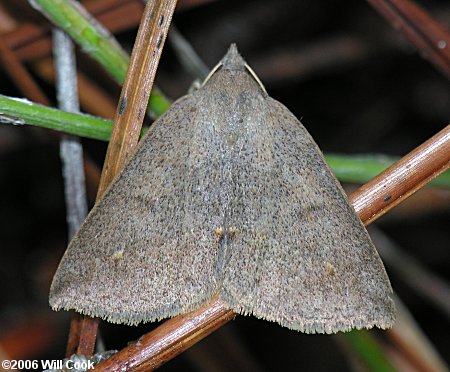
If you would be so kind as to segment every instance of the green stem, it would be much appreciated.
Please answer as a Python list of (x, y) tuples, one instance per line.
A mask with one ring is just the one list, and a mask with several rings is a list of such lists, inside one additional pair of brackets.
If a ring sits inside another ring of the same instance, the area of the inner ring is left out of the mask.
[[(29, 0), (31, 4), (56, 25), (65, 31), (83, 50), (104, 67), (119, 84), (123, 84), (125, 79), (130, 58), (127, 54), (121, 47), (112, 34), (107, 30), (90, 15), (78, 2), (70, 0)], [(159, 116), (170, 107), (170, 104), (158, 88), (154, 87), (152, 91), (149, 103), (149, 109), (155, 116)]]
[[(337, 178), (342, 182), (365, 183), (379, 174), (399, 159), (399, 157), (389, 156), (378, 154), (365, 154), (353, 155), (331, 154), (326, 154), (325, 157), (330, 167)], [(429, 185), (444, 188), (450, 189), (450, 171), (446, 171), (438, 177), (429, 183)]]
[(0, 95), (0, 122), (9, 124), (18, 125), (27, 124), (59, 131), (79, 136), (84, 137), (108, 141), (111, 133), (112, 123), (110, 120), (102, 119), (84, 114), (71, 113), (33, 103), (29, 101), (20, 99), (14, 99)]
[[(77, 114), (64, 112), (59, 110), (36, 104), (23, 100), (16, 99), (0, 95), (0, 122), (11, 124), (27, 124), (45, 128), (52, 129), (67, 133), (99, 140), (108, 141), (111, 133), (112, 123), (110, 120), (102, 119), (84, 114)], [(370, 180), (396, 161), (398, 158), (379, 155), (349, 155), (327, 154), (325, 157), (332, 170), (338, 179), (345, 182), (364, 183)], [(448, 171), (429, 183), (432, 185), (445, 188), (450, 189), (450, 172)]]
[(386, 372), (396, 371), (391, 364), (386, 358), (386, 357), (371, 333), (363, 329), (362, 331), (354, 330), (350, 332), (342, 334), (346, 341), (351, 345), (353, 350), (355, 350), (369, 371)]

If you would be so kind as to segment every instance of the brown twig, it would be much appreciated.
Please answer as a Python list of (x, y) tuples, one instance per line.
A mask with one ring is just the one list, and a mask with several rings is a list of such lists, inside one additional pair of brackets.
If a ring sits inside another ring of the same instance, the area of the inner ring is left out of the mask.
[(450, 80), (450, 33), (440, 24), (436, 21), (421, 8), (409, 0), (367, 0), (379, 13), (391, 23), (394, 28), (402, 32), (407, 39), (419, 50), (421, 55), (428, 59)]
[[(133, 28), (139, 24), (144, 6), (142, 1), (134, 0), (96, 0), (83, 4), (88, 12), (94, 16), (102, 24), (113, 33), (115, 33)], [(4, 35), (5, 41), (11, 49), (16, 53), (17, 57), (23, 61), (35, 60), (41, 57), (47, 56), (51, 54), (50, 28), (46, 25), (39, 25), (28, 23), (21, 23), (17, 29)]]
[(99, 322), (99, 318), (92, 318), (74, 313), (71, 319), (68, 340), (66, 348), (66, 357), (69, 357), (74, 354), (80, 354), (88, 356), (93, 354), (95, 348), (96, 338)]
[(173, 358), (211, 333), (235, 317), (233, 312), (224, 308), (215, 298), (212, 302), (205, 305), (194, 311), (166, 321), (163, 325), (148, 333), (141, 337), (137, 342), (133, 343), (96, 367), (96, 371), (149, 371), (157, 368), (169, 360)]
[[(169, 320), (142, 337), (138, 341), (123, 349), (106, 361), (96, 367), (96, 371), (137, 371), (154, 369), (173, 358), (223, 325), (233, 318), (234, 314), (223, 306), (216, 300), (195, 311)], [(396, 189), (402, 190), (399, 197), (390, 197), (396, 201), (390, 208), (402, 201), (448, 168), (450, 152), (450, 125), (442, 131), (420, 146), (370, 182), (350, 195), (349, 199), (362, 220), (366, 224), (373, 222), (375, 215), (380, 215), (386, 211), (385, 203), (378, 202), (383, 185), (389, 185), (390, 195), (397, 195)], [(387, 194), (382, 194), (383, 199)]]
[(135, 147), (138, 141), (150, 93), (161, 53), (176, 4), (176, 0), (165, 1), (155, 0), (147, 3), (138, 33), (126, 79), (122, 89), (120, 98), (114, 121), (114, 126), (106, 156), (105, 164), (100, 181), (98, 197), (102, 195), (107, 186), (122, 167), (129, 155)]
[(7, 45), (2, 37), (0, 37), (0, 61), (10, 77), (16, 84), (24, 96), (36, 102), (46, 105), (50, 105), (50, 101), (46, 96), (15, 54)]
[[(92, 0), (83, 2), (83, 6), (91, 14), (112, 33), (117, 33), (134, 28), (138, 25), (143, 11), (144, 5), (142, 0)], [(48, 56), (51, 52), (51, 42), (49, 36), (50, 27), (46, 26), (22, 22), (15, 30), (4, 35), (5, 41), (11, 50), (13, 50), (19, 59), (23, 61), (35, 60), (42, 57)], [(210, 0), (195, 0), (185, 1), (180, 4), (180, 8), (188, 8), (212, 1)]]
[(404, 200), (449, 168), (450, 164), (450, 124), (438, 133), (397, 162), (385, 171), (361, 187), (348, 197), (363, 222), (367, 225), (371, 223), (398, 204)]
[[(118, 173), (137, 144), (145, 113), (161, 53), (176, 4), (176, 0), (156, 0), (147, 2), (137, 36), (126, 78), (122, 90), (114, 121), (113, 129), (107, 152), (97, 195), (97, 201), (101, 198), (107, 187), (114, 177)], [(78, 341), (77, 353), (91, 355), (94, 348), (98, 325), (98, 320), (83, 315), (81, 321), (76, 319), (71, 326), (69, 337), (69, 342)], [(78, 333), (79, 339), (75, 338)]]
[(70, 356), (76, 353), (79, 344), (81, 325), (80, 323), (82, 319), (81, 315), (77, 313), (72, 313), (71, 316), (70, 326), (68, 339), (66, 348), (66, 352), (65, 354), (66, 356)]

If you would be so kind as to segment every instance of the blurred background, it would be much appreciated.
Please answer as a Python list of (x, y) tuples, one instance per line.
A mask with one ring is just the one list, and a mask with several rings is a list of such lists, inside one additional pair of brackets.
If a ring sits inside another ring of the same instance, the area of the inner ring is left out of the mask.
[[(241, 53), (260, 78), (270, 95), (285, 104), (303, 123), (325, 153), (405, 155), (448, 124), (450, 116), (450, 92), (448, 80), (365, 1), (353, 0), (342, 2), (327, 0), (232, 1), (180, 0), (172, 23), (197, 53), (206, 66), (199, 73), (191, 72), (181, 64), (174, 45), (180, 37), (172, 31), (165, 45), (155, 83), (172, 101), (185, 94), (195, 79), (218, 62), (232, 42), (236, 42)], [(67, 228), (57, 133), (40, 128), (0, 124), (0, 357), (8, 359), (58, 359), (64, 356), (70, 318), (70, 313), (51, 311), (47, 303), (50, 282), (67, 244)], [(445, 189), (425, 188), (380, 219), (369, 229), (384, 261), (395, 292), (407, 308), (430, 349), (429, 355), (440, 355), (442, 363), (450, 363), (450, 228), (450, 191)], [(290, 371), (301, 369), (319, 371), (365, 370), (349, 338), (339, 336), (303, 335), (251, 317), (237, 318), (160, 369), (166, 371)], [(50, 105), (56, 105), (51, 47), (51, 24), (24, 0), (1, 0), (0, 5), (0, 37), (1, 41), (0, 94), (26, 98), (27, 92), (19, 91), (8, 68), (9, 51), (24, 65), (48, 98)], [(121, 89), (96, 62), (77, 49), (81, 111), (108, 118), (113, 117)], [(112, 32), (127, 52), (131, 52), (144, 3), (137, 0), (90, 0), (81, 2)], [(411, 326), (400, 324), (395, 332), (369, 331), (383, 352), (399, 370), (428, 370), (414, 361), (415, 350), (396, 341), (396, 337)], [(156, 326), (124, 327), (102, 322), (101, 333), (106, 349), (119, 349)], [(83, 139), (84, 151), (90, 161), (87, 168), (89, 205), (93, 205), (99, 175), (107, 143)], [(415, 1), (444, 26), (450, 25), (450, 2), (437, 1)], [(357, 184), (343, 184), (349, 194)]]

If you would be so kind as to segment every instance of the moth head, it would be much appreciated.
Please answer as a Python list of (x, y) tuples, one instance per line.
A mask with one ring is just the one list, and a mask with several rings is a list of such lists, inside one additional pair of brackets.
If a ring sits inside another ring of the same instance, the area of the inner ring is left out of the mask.
[(249, 73), (252, 77), (258, 84), (261, 88), (264, 93), (268, 93), (260, 80), (256, 74), (250, 67), (243, 58), (238, 51), (236, 44), (232, 43), (229, 48), (227, 52), (220, 62), (216, 65), (208, 75), (203, 83), (204, 86), (212, 76), (219, 70), (237, 71), (241, 71)]

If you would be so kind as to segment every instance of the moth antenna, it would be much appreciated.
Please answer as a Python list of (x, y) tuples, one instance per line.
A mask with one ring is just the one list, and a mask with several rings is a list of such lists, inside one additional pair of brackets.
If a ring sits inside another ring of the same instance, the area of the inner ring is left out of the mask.
[[(263, 91), (263, 92), (267, 94), (267, 91), (259, 78), (252, 68), (246, 63), (244, 65), (247, 70), (255, 80)], [(214, 67), (205, 79), (201, 85), (202, 88), (214, 74), (223, 66), (223, 62), (221, 61)]]
[(257, 75), (251, 67), (246, 63), (245, 62), (245, 67), (255, 80), (264, 92), (267, 93), (267, 92), (263, 84)]
[(201, 85), (202, 88), (214, 74), (223, 65), (222, 61), (221, 61), (212, 69), (205, 79)]

